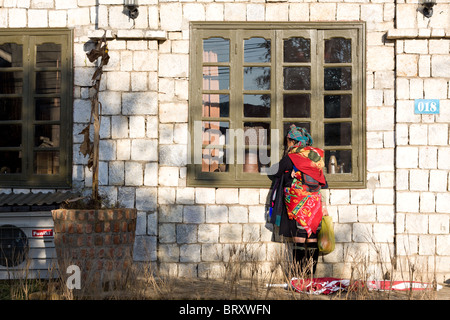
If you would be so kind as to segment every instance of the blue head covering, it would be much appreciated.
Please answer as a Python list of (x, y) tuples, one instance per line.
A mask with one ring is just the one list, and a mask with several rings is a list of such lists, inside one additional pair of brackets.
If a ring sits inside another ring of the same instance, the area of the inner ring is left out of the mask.
[(311, 146), (313, 144), (313, 140), (309, 133), (308, 134), (307, 130), (301, 127), (298, 127), (293, 124), (292, 124), (287, 135), (287, 137), (293, 140), (296, 140), (297, 142), (295, 146), (303, 148), (307, 146)]

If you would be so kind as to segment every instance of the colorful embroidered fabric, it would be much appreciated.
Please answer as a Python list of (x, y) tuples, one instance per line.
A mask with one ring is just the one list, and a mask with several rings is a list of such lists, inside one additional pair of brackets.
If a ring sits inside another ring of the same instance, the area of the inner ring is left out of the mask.
[(289, 152), (289, 156), (293, 163), (296, 168), (302, 172), (310, 176), (325, 186), (326, 182), (323, 172), (324, 164), (324, 151), (321, 149), (308, 146), (303, 148), (294, 148)]
[(310, 192), (308, 186), (303, 183), (302, 178), (302, 172), (318, 181), (322, 184), (326, 184), (322, 169), (324, 165), (323, 156), (323, 150), (310, 147), (301, 148), (291, 150), (289, 155), (295, 166), (295, 175), (291, 186), (284, 189), (285, 202), (289, 219), (293, 219), (303, 227), (307, 233), (309, 237), (312, 233), (316, 233), (317, 229), (320, 224), (322, 217), (322, 208), (321, 197), (318, 191), (314, 192)]

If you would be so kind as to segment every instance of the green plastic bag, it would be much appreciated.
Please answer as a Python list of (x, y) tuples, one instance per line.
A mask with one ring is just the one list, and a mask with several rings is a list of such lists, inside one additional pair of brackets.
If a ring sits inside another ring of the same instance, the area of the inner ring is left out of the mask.
[(332, 218), (331, 216), (323, 216), (322, 219), (322, 223), (321, 228), (318, 235), (318, 247), (320, 252), (324, 254), (327, 254), (332, 252), (335, 248), (335, 244), (334, 227), (333, 223)]

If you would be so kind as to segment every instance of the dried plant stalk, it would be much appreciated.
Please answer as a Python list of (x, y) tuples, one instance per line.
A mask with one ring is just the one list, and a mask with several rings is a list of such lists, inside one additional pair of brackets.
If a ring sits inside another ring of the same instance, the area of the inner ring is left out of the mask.
[[(92, 86), (93, 92), (91, 96), (91, 114), (89, 124), (79, 133), (84, 135), (84, 139), (80, 147), (80, 151), (85, 157), (89, 154), (88, 167), (93, 173), (92, 182), (92, 197), (94, 201), (99, 201), (98, 184), (99, 151), (100, 127), (101, 118), (100, 118), (102, 106), (98, 98), (100, 87), (101, 78), (103, 73), (103, 66), (108, 64), (109, 60), (108, 49), (106, 41), (106, 31), (104, 35), (97, 43), (96, 47), (88, 52), (87, 56), (90, 62), (93, 62), (101, 58), (100, 62), (97, 67), (92, 77)], [(94, 133), (93, 138), (93, 142), (90, 141), (90, 133), (91, 125), (93, 125)]]

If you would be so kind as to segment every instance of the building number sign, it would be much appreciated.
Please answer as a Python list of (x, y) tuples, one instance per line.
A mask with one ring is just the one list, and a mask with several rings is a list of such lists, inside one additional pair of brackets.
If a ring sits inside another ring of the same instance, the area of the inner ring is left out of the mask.
[(417, 114), (439, 114), (440, 112), (440, 106), (439, 102), (441, 102), (437, 99), (416, 99), (414, 105), (414, 113)]

